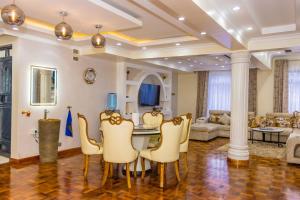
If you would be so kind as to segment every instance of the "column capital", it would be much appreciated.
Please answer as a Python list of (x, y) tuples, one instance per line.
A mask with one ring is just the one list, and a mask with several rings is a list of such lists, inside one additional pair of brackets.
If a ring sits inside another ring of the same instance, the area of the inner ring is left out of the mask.
[(240, 52), (236, 52), (232, 54), (231, 55), (231, 64), (244, 63), (249, 63), (250, 61), (251, 55), (249, 51), (238, 51)]

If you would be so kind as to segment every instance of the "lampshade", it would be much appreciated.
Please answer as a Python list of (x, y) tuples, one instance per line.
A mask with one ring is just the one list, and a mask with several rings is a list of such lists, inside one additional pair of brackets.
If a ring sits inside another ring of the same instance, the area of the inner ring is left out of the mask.
[(98, 28), (98, 33), (92, 36), (91, 41), (92, 45), (96, 48), (103, 48), (105, 46), (106, 40), (104, 36), (99, 33), (100, 28), (102, 28), (102, 26), (100, 25), (96, 25), (97, 30)]
[(55, 27), (55, 34), (58, 39), (67, 40), (71, 39), (73, 34), (73, 30), (71, 26), (68, 24), (64, 22), (62, 22), (58, 24)]
[(12, 4), (5, 6), (1, 11), (1, 17), (4, 23), (8, 24), (9, 25), (21, 26), (24, 23), (25, 19), (25, 15), (23, 11), (18, 7), (14, 4)]
[(65, 18), (68, 14), (67, 12), (63, 11), (62, 10), (59, 14), (62, 16), (63, 20), (63, 21), (55, 26), (55, 34), (57, 38), (63, 40), (67, 40), (71, 39), (73, 34), (73, 30), (71, 26), (65, 22), (64, 21), (64, 16)]

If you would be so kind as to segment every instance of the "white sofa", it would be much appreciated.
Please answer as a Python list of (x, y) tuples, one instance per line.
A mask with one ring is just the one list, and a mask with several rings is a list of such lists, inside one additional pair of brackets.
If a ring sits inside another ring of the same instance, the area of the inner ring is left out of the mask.
[[(196, 123), (192, 124), (192, 129), (190, 135), (190, 139), (193, 140), (208, 141), (214, 138), (219, 137), (229, 137), (230, 135), (230, 125), (224, 125), (217, 123), (212, 123), (209, 121), (209, 117), (206, 118), (203, 117), (196, 119)], [(222, 116), (225, 112), (229, 117), (230, 115), (230, 111), (214, 110), (212, 110), (208, 112), (210, 116), (213, 115)]]

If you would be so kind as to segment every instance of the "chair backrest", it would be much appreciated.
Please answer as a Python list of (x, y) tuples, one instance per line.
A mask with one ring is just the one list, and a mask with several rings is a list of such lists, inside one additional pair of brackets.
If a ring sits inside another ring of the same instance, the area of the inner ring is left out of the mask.
[(95, 145), (91, 143), (89, 138), (88, 131), (88, 123), (84, 115), (78, 113), (78, 119), (79, 129), (80, 135), (81, 149), (84, 154), (89, 154), (91, 150), (95, 148)]
[(121, 117), (117, 116), (118, 117), (111, 117), (108, 119), (104, 119), (101, 123), (103, 134), (104, 141), (103, 142), (103, 157), (106, 162), (119, 163), (125, 163), (132, 162), (136, 157), (136, 152), (132, 145), (132, 136), (134, 125), (132, 120), (125, 119)]
[(108, 110), (104, 110), (106, 111), (101, 112), (99, 116), (100, 122), (105, 119), (107, 119), (113, 116), (113, 117), (117, 117), (120, 116), (118, 117), (122, 116), (118, 113), (113, 111)]
[(189, 138), (189, 136), (191, 128), (192, 118), (192, 114), (190, 113), (188, 113), (184, 115), (179, 116), (183, 119), (183, 125), (181, 137), (180, 142), (182, 144), (186, 142)]
[(183, 121), (181, 117), (176, 117), (171, 120), (165, 121), (162, 124), (160, 129), (161, 133), (161, 137), (160, 144), (156, 149), (151, 150), (151, 157), (152, 157), (154, 161), (165, 163), (166, 162), (173, 162), (179, 159), (179, 155), (180, 139), (183, 126)]
[(153, 112), (147, 112), (143, 114), (142, 119), (143, 120), (143, 124), (156, 127), (160, 127), (161, 123), (162, 124), (164, 117), (163, 113), (155, 111), (151, 111)]

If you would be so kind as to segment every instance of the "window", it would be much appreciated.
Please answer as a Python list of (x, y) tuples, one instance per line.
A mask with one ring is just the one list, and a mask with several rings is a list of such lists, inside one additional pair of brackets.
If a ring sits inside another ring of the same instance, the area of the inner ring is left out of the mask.
[(229, 71), (211, 71), (210, 73), (209, 71), (208, 86), (208, 113), (209, 111), (210, 110), (230, 110), (231, 100), (231, 72)]
[(293, 113), (295, 111), (300, 111), (300, 61), (289, 61), (288, 83), (288, 109), (289, 113)]

